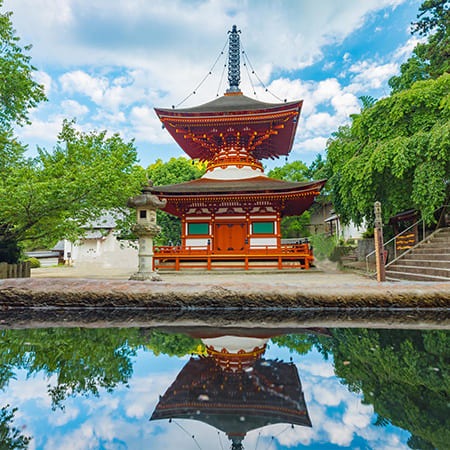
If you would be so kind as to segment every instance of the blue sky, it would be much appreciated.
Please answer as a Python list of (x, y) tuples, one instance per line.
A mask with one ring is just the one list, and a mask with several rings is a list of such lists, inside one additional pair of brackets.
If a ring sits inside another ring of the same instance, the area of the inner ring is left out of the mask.
[[(208, 72), (225, 44), (228, 31), (235, 23), (241, 31), (242, 45), (263, 85), (253, 76), (252, 81), (259, 100), (278, 103), (277, 97), (289, 100), (304, 99), (304, 104), (295, 142), (288, 161), (300, 159), (308, 164), (320, 153), (324, 153), (327, 140), (338, 127), (348, 122), (349, 115), (360, 110), (359, 96), (370, 95), (379, 98), (389, 94), (388, 79), (398, 73), (400, 64), (408, 58), (417, 41), (409, 32), (410, 22), (415, 20), (421, 0), (126, 0), (4, 0), (3, 11), (12, 11), (14, 25), (23, 45), (32, 44), (32, 62), (37, 68), (36, 79), (45, 85), (48, 100), (31, 113), (32, 125), (18, 129), (17, 134), (33, 153), (37, 145), (52, 149), (64, 118), (76, 118), (77, 126), (83, 131), (102, 130), (120, 133), (126, 141), (134, 138), (142, 166), (147, 166), (160, 157), (164, 160), (184, 154), (162, 127), (152, 108), (176, 106), (191, 93)], [(184, 103), (184, 107), (196, 105), (213, 99), (228, 87), (220, 80), (225, 59), (222, 58), (200, 89)], [(255, 97), (245, 67), (241, 67), (241, 88), (246, 95)], [(269, 167), (284, 165), (285, 159), (270, 163)]]

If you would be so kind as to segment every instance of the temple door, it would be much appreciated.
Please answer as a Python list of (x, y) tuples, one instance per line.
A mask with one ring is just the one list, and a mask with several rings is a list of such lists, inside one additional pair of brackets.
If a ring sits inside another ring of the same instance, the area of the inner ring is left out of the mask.
[(246, 228), (246, 224), (235, 222), (230, 222), (226, 223), (215, 223), (214, 243), (215, 241), (214, 250), (215, 252), (228, 253), (240, 253), (244, 252), (245, 248)]

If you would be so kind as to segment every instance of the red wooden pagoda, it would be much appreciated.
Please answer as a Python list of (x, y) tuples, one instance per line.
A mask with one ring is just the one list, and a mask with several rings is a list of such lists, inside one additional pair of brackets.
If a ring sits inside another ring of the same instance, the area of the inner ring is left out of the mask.
[(169, 246), (155, 247), (155, 267), (179, 269), (186, 267), (200, 267), (210, 269), (220, 267), (241, 267), (246, 269), (256, 267), (295, 267), (308, 268), (313, 260), (312, 251), (307, 243), (285, 246), (281, 244), (280, 222), (283, 216), (300, 215), (309, 208), (325, 183), (325, 180), (302, 183), (271, 179), (264, 174), (262, 159), (273, 159), (290, 154), (303, 101), (288, 102), (276, 104), (260, 102), (243, 95), (239, 88), (240, 78), (239, 57), (240, 49), (238, 29), (234, 25), (229, 38), (229, 61), (228, 72), (229, 88), (222, 97), (197, 107), (178, 109), (154, 109), (163, 125), (188, 156), (207, 163), (207, 170), (202, 178), (184, 183), (153, 187), (153, 193), (167, 201), (165, 211), (181, 218), (182, 230), (181, 245), (176, 247)]
[(308, 427), (312, 426), (307, 409), (299, 375), (295, 364), (276, 360), (264, 359), (263, 356), (268, 338), (244, 337), (228, 335), (202, 339), (206, 347), (206, 357), (191, 357), (167, 391), (160, 399), (152, 415), (150, 420), (168, 419), (172, 421), (176, 419), (189, 419), (203, 422), (224, 432), (232, 443), (231, 450), (242, 450), (244, 440), (248, 432), (274, 424), (288, 424)]

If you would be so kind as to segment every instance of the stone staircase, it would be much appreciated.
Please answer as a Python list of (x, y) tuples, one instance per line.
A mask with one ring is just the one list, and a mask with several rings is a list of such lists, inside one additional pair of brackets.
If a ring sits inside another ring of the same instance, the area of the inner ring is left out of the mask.
[(396, 260), (386, 266), (386, 279), (391, 281), (400, 280), (427, 281), (441, 282), (446, 281), (450, 281), (450, 228), (446, 227), (437, 230), (413, 248), (402, 255)]

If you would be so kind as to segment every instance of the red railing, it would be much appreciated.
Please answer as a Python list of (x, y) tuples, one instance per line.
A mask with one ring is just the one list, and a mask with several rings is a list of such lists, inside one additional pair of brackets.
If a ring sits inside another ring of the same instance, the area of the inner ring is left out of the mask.
[(243, 268), (247, 270), (251, 268), (296, 268), (309, 269), (314, 259), (312, 250), (306, 242), (302, 244), (286, 244), (279, 247), (267, 246), (253, 246), (242, 252), (237, 253), (231, 252), (220, 252), (214, 251), (208, 246), (154, 246), (154, 269), (166, 269), (179, 270), (182, 268), (203, 268), (209, 270), (216, 268)]

